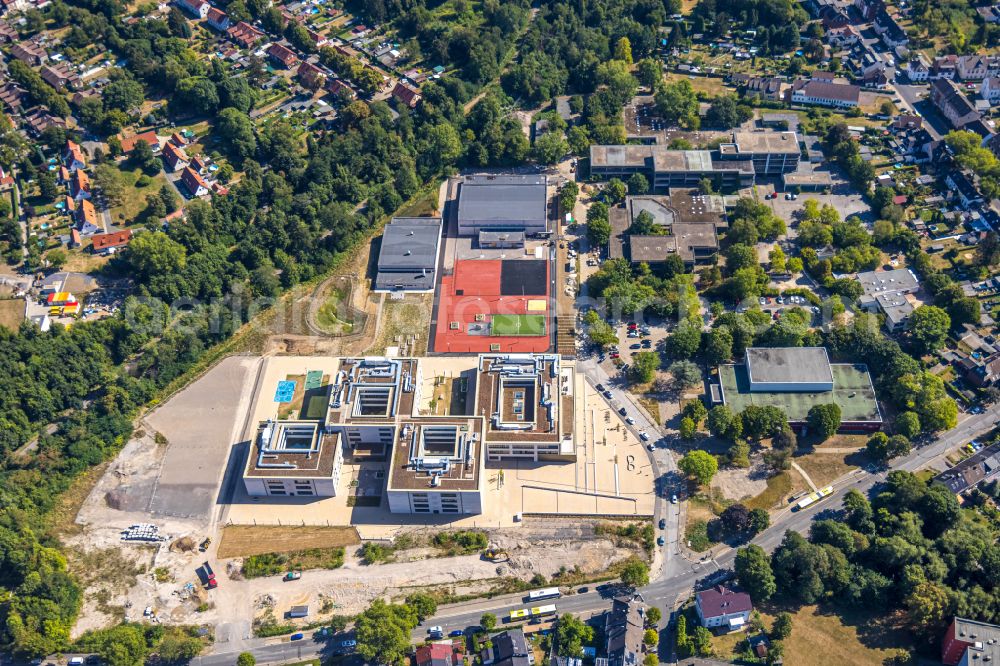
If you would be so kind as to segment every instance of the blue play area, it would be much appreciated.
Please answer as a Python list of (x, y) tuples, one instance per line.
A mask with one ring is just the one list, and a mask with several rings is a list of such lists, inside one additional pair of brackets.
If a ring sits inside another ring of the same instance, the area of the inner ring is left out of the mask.
[(292, 380), (282, 380), (278, 382), (274, 400), (280, 403), (287, 403), (292, 401), (295, 391), (296, 385), (296, 381)]

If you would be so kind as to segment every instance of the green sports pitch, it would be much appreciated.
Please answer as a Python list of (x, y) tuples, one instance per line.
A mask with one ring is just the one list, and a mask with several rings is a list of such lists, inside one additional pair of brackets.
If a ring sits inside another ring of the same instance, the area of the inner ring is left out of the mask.
[(497, 336), (545, 336), (545, 315), (493, 315), (491, 325), (491, 334)]

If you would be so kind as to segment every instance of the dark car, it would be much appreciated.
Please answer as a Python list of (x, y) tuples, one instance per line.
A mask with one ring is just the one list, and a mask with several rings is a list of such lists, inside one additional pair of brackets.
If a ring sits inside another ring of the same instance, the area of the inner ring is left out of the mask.
[(663, 530), (666, 526), (666, 520), (664, 519), (660, 519), (659, 524), (659, 529)]
[(613, 396), (610, 390), (605, 390), (603, 394), (605, 398), (610, 399), (612, 399)]
[(623, 416), (627, 414), (627, 411), (625, 407), (621, 407), (618, 411)]
[(637, 343), (630, 345), (630, 349), (634, 350), (638, 350), (642, 348), (642, 344), (638, 343)]
[(464, 630), (458, 629), (450, 631), (449, 633), (449, 637), (459, 637), (464, 636)]
[(598, 383), (600, 384), (596, 384), (595, 388), (599, 393), (603, 393), (605, 389), (604, 388), (603, 384)]

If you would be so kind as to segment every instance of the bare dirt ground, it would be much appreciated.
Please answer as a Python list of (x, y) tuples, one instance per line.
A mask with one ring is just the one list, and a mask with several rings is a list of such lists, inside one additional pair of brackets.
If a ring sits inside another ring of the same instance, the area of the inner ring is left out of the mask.
[(756, 460), (752, 460), (751, 467), (746, 469), (732, 468), (721, 470), (714, 476), (711, 482), (711, 488), (720, 492), (727, 499), (740, 500), (758, 495), (766, 490), (768, 477), (767, 470), (758, 456)]

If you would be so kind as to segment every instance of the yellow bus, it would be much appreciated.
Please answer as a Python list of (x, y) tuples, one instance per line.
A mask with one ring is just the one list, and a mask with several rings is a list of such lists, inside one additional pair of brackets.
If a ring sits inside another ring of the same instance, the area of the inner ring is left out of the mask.
[(530, 613), (529, 609), (510, 610), (508, 621), (512, 622), (520, 620), (528, 619)]
[(533, 619), (537, 619), (557, 614), (556, 613), (556, 605), (551, 604), (532, 608), (531, 609), (531, 616)]

